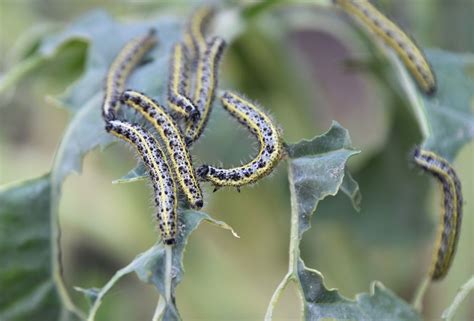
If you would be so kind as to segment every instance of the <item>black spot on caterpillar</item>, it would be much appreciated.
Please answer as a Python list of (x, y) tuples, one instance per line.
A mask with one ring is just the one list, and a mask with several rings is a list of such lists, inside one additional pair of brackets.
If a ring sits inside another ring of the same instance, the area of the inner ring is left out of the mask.
[(205, 51), (198, 62), (195, 78), (195, 84), (193, 100), (198, 108), (200, 116), (197, 120), (188, 122), (185, 129), (186, 144), (189, 146), (200, 137), (207, 123), (215, 96), (215, 89), (217, 88), (219, 63), (226, 45), (225, 41), (219, 37), (213, 37), (208, 43)]
[(186, 50), (184, 46), (180, 43), (178, 43), (173, 46), (170, 67), (170, 73), (168, 85), (168, 104), (170, 108), (183, 117), (194, 120), (199, 118), (199, 111), (191, 100), (187, 95), (189, 85), (188, 70), (187, 62), (188, 62)]
[(456, 250), (460, 234), (462, 219), (462, 212), (463, 200), (460, 181), (456, 173), (447, 160), (432, 152), (416, 148), (414, 154), (414, 160), (417, 165), (427, 172), (431, 174), (438, 180), (441, 185), (443, 194), (443, 203), (437, 239), (433, 254), (432, 265), (431, 269), (429, 273), (432, 280), (438, 280), (443, 278), (447, 273), (452, 263)]
[(157, 43), (156, 32), (154, 29), (150, 29), (146, 35), (135, 38), (126, 43), (110, 66), (105, 81), (105, 93), (102, 110), (102, 115), (106, 121), (115, 117), (114, 114), (120, 102), (120, 96), (125, 88), (126, 81), (132, 71), (140, 62), (145, 54)]
[(278, 163), (283, 154), (283, 146), (280, 131), (266, 114), (261, 111), (258, 107), (236, 94), (227, 91), (223, 95), (221, 99), (225, 109), (242, 124), (247, 127), (250, 131), (259, 141), (259, 153), (253, 160), (248, 163), (238, 167), (227, 169), (223, 169), (208, 165), (202, 165), (197, 170), (197, 174), (201, 179), (212, 182), (218, 188), (222, 186), (231, 186), (238, 187), (244, 185), (253, 183), (267, 175), (271, 172)]
[(167, 161), (156, 140), (152, 135), (142, 128), (140, 126), (123, 121), (117, 120), (112, 120), (106, 123), (106, 131), (127, 142), (135, 148), (148, 170), (148, 174), (151, 181), (154, 193), (154, 199), (156, 207), (158, 220), (163, 242), (169, 246), (175, 243), (177, 224), (177, 206), (176, 185), (171, 175)]
[(122, 100), (125, 104), (141, 113), (155, 128), (164, 144), (168, 153), (174, 173), (182, 190), (191, 206), (196, 209), (200, 209), (203, 205), (203, 199), (201, 190), (194, 173), (191, 157), (178, 127), (162, 106), (152, 99), (142, 93), (131, 90), (126, 90), (122, 95)]
[(421, 90), (428, 95), (434, 94), (437, 89), (435, 73), (433, 71), (428, 61), (422, 51), (407, 34), (403, 32), (399, 26), (385, 16), (379, 11), (367, 0), (333, 0), (334, 3), (338, 5), (348, 14), (359, 19), (365, 27), (371, 31), (381, 39), (386, 44), (394, 50), (413, 76)]

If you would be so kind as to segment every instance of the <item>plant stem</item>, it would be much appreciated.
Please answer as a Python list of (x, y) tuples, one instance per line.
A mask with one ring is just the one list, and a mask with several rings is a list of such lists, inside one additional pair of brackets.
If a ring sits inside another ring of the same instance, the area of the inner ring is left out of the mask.
[(152, 321), (158, 321), (163, 313), (164, 310), (166, 305), (166, 301), (162, 298), (164, 297), (160, 295), (158, 301), (155, 311), (153, 316)]
[(292, 281), (292, 277), (291, 273), (287, 273), (284, 278), (280, 283), (277, 288), (274, 292), (267, 308), (267, 310), (265, 316), (264, 321), (272, 321), (273, 311), (281, 295), (288, 284), (291, 279)]
[(106, 284), (100, 291), (97, 295), (97, 297), (93, 304), (91, 308), (88, 316), (87, 321), (94, 321), (96, 312), (100, 306), (102, 299), (104, 296), (112, 287), (117, 281), (125, 275), (130, 273), (134, 271), (135, 263), (133, 260), (130, 264), (123, 268), (117, 271), (114, 275)]
[(417, 290), (412, 304), (417, 311), (421, 312), (423, 308), (423, 299), (427, 289), (431, 282), (431, 281), (430, 277), (426, 276), (422, 281)]
[(299, 215), (297, 195), (295, 187), (293, 183), (293, 173), (290, 162), (288, 168), (288, 177), (290, 188), (291, 210), (291, 224), (290, 237), (289, 260), (289, 272), (292, 276), (296, 277), (298, 261), (299, 256), (300, 258), (299, 239)]
[[(290, 188), (291, 202), (291, 225), (290, 234), (289, 257), (289, 264), (287, 273), (274, 292), (267, 308), (264, 320), (267, 321), (272, 321), (273, 311), (281, 295), (289, 283), (296, 280), (298, 276), (297, 274), (298, 260), (300, 256), (299, 241), (299, 214), (297, 196), (294, 184), (292, 184), (293, 180), (293, 173), (290, 163), (288, 166), (288, 179)], [(298, 287), (300, 297), (302, 296), (301, 287)]]
[(453, 319), (454, 315), (458, 309), (461, 304), (470, 292), (474, 290), (474, 276), (472, 276), (460, 289), (454, 299), (451, 305), (445, 310), (444, 311), (442, 315), (442, 319), (445, 321), (450, 321)]
[(171, 283), (172, 277), (171, 273), (172, 267), (172, 247), (169, 245), (165, 245), (165, 275), (164, 279), (165, 285), (165, 299), (167, 304), (171, 304)]
[(60, 320), (68, 319), (68, 314), (72, 313), (82, 320), (86, 318), (85, 314), (80, 309), (76, 307), (71, 298), (67, 289), (63, 276), (62, 266), (61, 239), (61, 235), (59, 215), (57, 210), (58, 204), (56, 203), (51, 205), (55, 209), (50, 216), (51, 242), (51, 248), (52, 252), (51, 256), (52, 276), (59, 298), (63, 306), (61, 314)]

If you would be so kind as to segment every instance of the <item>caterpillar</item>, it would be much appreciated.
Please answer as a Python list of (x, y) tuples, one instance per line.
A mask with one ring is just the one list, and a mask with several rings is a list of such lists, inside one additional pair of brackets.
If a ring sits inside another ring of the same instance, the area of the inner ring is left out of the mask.
[(154, 127), (163, 141), (169, 156), (171, 160), (172, 168), (180, 186), (191, 206), (196, 209), (200, 209), (203, 205), (203, 199), (201, 190), (194, 173), (191, 157), (182, 137), (180, 130), (172, 119), (158, 103), (144, 94), (133, 90), (126, 90), (122, 95), (121, 99), (123, 103), (141, 113)]
[(104, 90), (105, 94), (103, 102), (102, 113), (104, 119), (113, 119), (115, 110), (117, 109), (120, 101), (120, 96), (124, 89), (126, 81), (132, 71), (141, 60), (146, 53), (157, 43), (156, 33), (156, 29), (150, 29), (146, 35), (137, 37), (129, 41), (120, 51), (110, 66), (106, 77)]
[(170, 108), (180, 115), (188, 119), (194, 120), (199, 118), (199, 112), (190, 98), (187, 97), (187, 92), (189, 84), (187, 65), (186, 48), (180, 43), (178, 43), (173, 46), (170, 66), (170, 73), (168, 87), (168, 104)]
[(378, 36), (382, 41), (393, 49), (408, 69), (416, 81), (420, 89), (428, 95), (433, 95), (437, 89), (437, 83), (435, 74), (422, 51), (407, 34), (403, 32), (399, 26), (385, 16), (379, 11), (367, 0), (333, 0), (333, 3), (337, 4), (348, 14), (359, 19), (365, 27)]
[(198, 60), (201, 53), (205, 51), (206, 47), (205, 31), (214, 15), (215, 11), (215, 8), (211, 6), (201, 6), (194, 11), (191, 16), (185, 28), (184, 39), (184, 43), (186, 47), (189, 51), (190, 56), (195, 63)]
[(443, 203), (436, 245), (433, 254), (431, 269), (429, 273), (432, 280), (438, 280), (443, 278), (447, 273), (453, 260), (456, 250), (460, 234), (462, 219), (462, 212), (463, 200), (460, 180), (456, 173), (447, 160), (432, 152), (418, 148), (414, 150), (414, 160), (416, 164), (436, 178), (441, 185), (443, 193)]
[(235, 168), (225, 169), (207, 165), (200, 166), (197, 170), (197, 175), (203, 180), (212, 182), (217, 189), (223, 186), (233, 186), (239, 188), (240, 186), (253, 183), (267, 175), (271, 172), (278, 163), (283, 154), (283, 145), (279, 130), (274, 124), (269, 117), (256, 106), (250, 102), (236, 94), (227, 91), (222, 95), (221, 100), (225, 109), (242, 124), (248, 128), (253, 135), (257, 137), (260, 146), (258, 154), (253, 160), (246, 164)]
[(197, 106), (200, 114), (200, 117), (195, 121), (189, 121), (186, 126), (185, 133), (186, 144), (189, 146), (200, 137), (207, 123), (215, 96), (215, 90), (217, 86), (218, 78), (218, 69), (221, 58), (226, 45), (225, 41), (219, 37), (213, 37), (208, 43), (205, 51), (199, 60), (196, 72), (196, 79), (193, 100)]
[(157, 217), (163, 241), (166, 245), (171, 245), (175, 243), (177, 226), (177, 208), (176, 185), (170, 173), (169, 166), (155, 138), (140, 126), (123, 121), (117, 120), (111, 120), (106, 123), (106, 131), (127, 142), (134, 147), (148, 169), (148, 173), (154, 190), (154, 199), (157, 211)]

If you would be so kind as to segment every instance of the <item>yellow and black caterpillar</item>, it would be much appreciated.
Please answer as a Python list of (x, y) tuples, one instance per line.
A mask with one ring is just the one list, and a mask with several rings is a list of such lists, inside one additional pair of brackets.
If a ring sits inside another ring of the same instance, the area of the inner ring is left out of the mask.
[(435, 248), (433, 252), (432, 266), (429, 273), (432, 280), (437, 280), (442, 279), (447, 273), (453, 261), (455, 254), (460, 234), (462, 219), (463, 195), (462, 197), (461, 183), (456, 173), (447, 160), (432, 152), (416, 148), (414, 154), (414, 161), (421, 168), (435, 177), (441, 185), (443, 196), (442, 208), (437, 239)]
[(437, 83), (435, 74), (422, 51), (414, 42), (399, 26), (389, 19), (379, 11), (367, 0), (334, 0), (332, 1), (345, 11), (349, 15), (359, 20), (362, 24), (396, 52), (398, 56), (403, 62), (413, 76), (421, 90), (428, 95), (434, 94), (437, 89)]

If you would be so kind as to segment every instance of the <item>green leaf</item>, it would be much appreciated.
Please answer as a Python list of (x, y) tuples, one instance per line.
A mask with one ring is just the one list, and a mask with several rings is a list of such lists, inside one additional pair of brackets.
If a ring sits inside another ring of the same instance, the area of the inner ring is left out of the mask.
[(438, 89), (433, 97), (428, 97), (418, 92), (414, 83), (408, 74), (404, 66), (397, 60), (392, 59), (392, 63), (396, 66), (404, 88), (411, 103), (424, 137), (422, 144), (424, 148), (433, 151), (452, 162), (460, 149), (474, 138), (474, 110), (472, 101), (474, 97), (474, 54), (457, 54), (434, 49), (426, 50), (427, 56), (437, 77)]
[(11, 186), (0, 187), (0, 320), (10, 321), (19, 320), (57, 320), (61, 307), (51, 276), (51, 252), (50, 245), (51, 241), (49, 213), (50, 209), (50, 183), (49, 174), (42, 177)]
[(300, 243), (303, 233), (310, 228), (310, 220), (320, 201), (330, 195), (335, 195), (340, 190), (346, 189), (345, 194), (352, 196), (353, 204), (359, 204), (360, 196), (357, 183), (350, 176), (345, 183), (344, 178), (347, 172), (346, 163), (350, 157), (358, 153), (352, 146), (351, 140), (348, 132), (335, 121), (328, 132), (309, 141), (305, 140), (297, 144), (288, 146), (289, 162), (289, 177), (292, 206), (289, 263), (289, 271), (276, 289), (269, 304), (265, 318), (266, 321), (272, 320), (273, 310), (281, 294), (290, 281), (295, 282), (303, 302), (303, 311), (305, 320), (394, 320), (422, 320), (412, 307), (379, 284), (375, 283), (372, 294), (359, 294), (356, 300), (352, 301), (343, 297), (335, 290), (327, 290), (324, 284), (322, 276), (318, 271), (306, 268), (300, 256)]
[(303, 233), (310, 228), (310, 219), (320, 200), (330, 195), (336, 195), (343, 183), (347, 159), (359, 152), (353, 148), (348, 131), (334, 121), (331, 127), (325, 134), (316, 137), (311, 140), (303, 140), (299, 143), (287, 146), (287, 153), (289, 157), (289, 179), (291, 198), (291, 224), (289, 258), (289, 271), (277, 288), (272, 297), (265, 317), (266, 321), (272, 320), (273, 310), (281, 294), (290, 281), (297, 282), (302, 292), (301, 284), (298, 275), (298, 263), (300, 259), (300, 243)]
[[(166, 253), (165, 246), (160, 242), (152, 247), (144, 253), (140, 254), (128, 265), (124, 268), (118, 271), (104, 287), (97, 292), (93, 290), (93, 293), (97, 293), (95, 302), (90, 311), (88, 321), (93, 321), (103, 298), (115, 283), (124, 276), (130, 273), (135, 272), (141, 281), (154, 285), (163, 297), (165, 293), (165, 284), (167, 276), (165, 270)], [(171, 272), (172, 280), (171, 285), (172, 303), (165, 306), (161, 312), (163, 316), (162, 320), (168, 321), (175, 320), (180, 320), (179, 314), (175, 305), (175, 293), (177, 285), (181, 282), (184, 271), (182, 262), (184, 251), (190, 235), (204, 220), (225, 229), (231, 231), (234, 236), (238, 237), (231, 227), (224, 222), (215, 220), (205, 213), (187, 210), (179, 213), (179, 220), (180, 232), (177, 238), (177, 242), (172, 248), (172, 261)], [(89, 300), (90, 289), (79, 289)]]
[(143, 180), (145, 180), (147, 177), (146, 169), (143, 163), (140, 161), (137, 165), (136, 167), (131, 170), (125, 175), (120, 178), (113, 181), (113, 184), (118, 184), (132, 182)]
[(438, 50), (428, 50), (427, 56), (435, 71), (438, 81), (438, 90), (436, 94), (433, 98), (423, 97), (423, 104), (414, 108), (425, 108), (425, 113), (429, 128), (429, 134), (423, 143), (423, 147), (435, 152), (452, 162), (460, 149), (474, 138), (474, 107), (473, 103), (474, 95), (474, 55), (470, 54), (461, 55)]
[(359, 186), (358, 182), (354, 179), (349, 171), (346, 166), (343, 181), (340, 187), (340, 190), (349, 197), (352, 203), (353, 208), (357, 211), (359, 212), (361, 208), (362, 199), (362, 195)]
[(83, 76), (60, 98), (64, 104), (73, 110), (78, 110), (94, 95), (102, 92), (104, 78), (110, 64), (121, 48), (126, 42), (139, 35), (143, 35), (151, 28), (155, 28), (158, 33), (159, 43), (147, 55), (150, 62), (137, 68), (130, 78), (128, 84), (128, 88), (136, 88), (151, 96), (160, 98), (164, 94), (168, 71), (168, 65), (171, 46), (182, 34), (182, 25), (178, 19), (170, 17), (161, 17), (155, 21), (143, 21), (126, 24), (117, 22), (104, 12), (98, 11), (86, 15), (64, 32), (49, 40), (39, 49), (43, 52), (50, 52), (66, 41), (77, 38), (82, 38), (89, 42), (89, 48), (86, 69)]
[[(393, 246), (404, 247), (411, 255), (416, 256), (416, 245), (426, 241), (433, 229), (433, 223), (430, 217), (428, 209), (420, 205), (420, 200), (425, 200), (429, 193), (429, 179), (410, 165), (409, 154), (416, 141), (420, 139), (416, 122), (398, 100), (395, 103), (392, 124), (385, 147), (371, 157), (359, 168), (353, 173), (357, 180), (363, 193), (372, 196), (364, 198), (360, 215), (353, 215), (349, 202), (344, 202), (342, 194), (321, 203), (318, 214), (320, 219), (335, 222), (342, 227), (347, 227), (348, 237), (371, 247)], [(359, 268), (366, 269), (366, 265)], [(386, 226), (392, 227), (388, 230)]]
[[(310, 228), (310, 219), (319, 201), (330, 195), (336, 195), (343, 182), (346, 170), (346, 163), (349, 157), (359, 153), (358, 151), (353, 148), (348, 131), (342, 127), (336, 122), (334, 122), (328, 132), (309, 141), (304, 140), (296, 144), (288, 146), (288, 154), (290, 158), (290, 170), (292, 174), (290, 183), (295, 191), (294, 197), (298, 207), (299, 219), (299, 238), (301, 239), (302, 234)], [(350, 177), (343, 186), (348, 189), (348, 195), (356, 205), (360, 200), (360, 196), (357, 183)]]
[(374, 282), (370, 294), (364, 293), (358, 294), (355, 301), (344, 298), (335, 290), (329, 290), (325, 288), (322, 275), (318, 271), (306, 268), (301, 258), (298, 262), (298, 277), (304, 297), (305, 314), (304, 314), (305, 320), (311, 321), (322, 320), (326, 318), (332, 318), (337, 320), (390, 321), (422, 321), (421, 316), (408, 304), (402, 300), (378, 282)]

